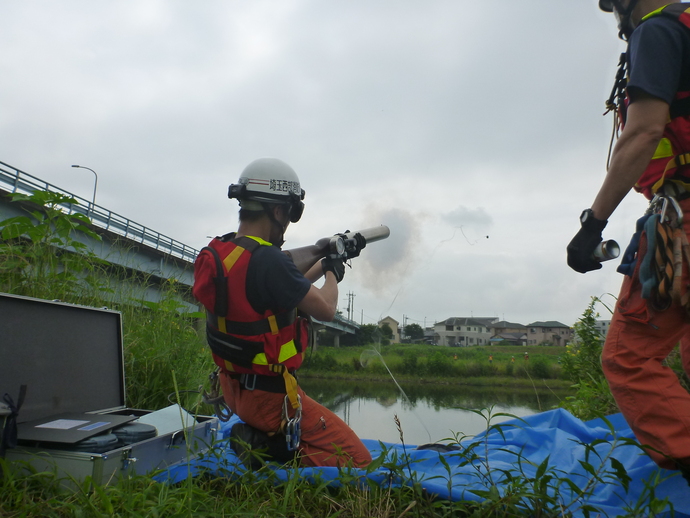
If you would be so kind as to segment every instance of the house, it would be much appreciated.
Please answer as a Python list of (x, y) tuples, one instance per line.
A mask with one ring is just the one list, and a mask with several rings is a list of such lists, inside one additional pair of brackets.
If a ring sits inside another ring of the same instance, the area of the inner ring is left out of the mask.
[(546, 322), (537, 321), (527, 325), (527, 345), (545, 345), (564, 346), (573, 339), (574, 333), (570, 327), (556, 321), (544, 321)]
[(599, 332), (604, 339), (606, 337), (610, 326), (611, 320), (596, 320), (595, 323), (595, 327)]
[(490, 326), (499, 320), (495, 317), (453, 317), (434, 324), (434, 340), (437, 345), (448, 346), (458, 346), (489, 345), (491, 336)]
[(378, 321), (378, 328), (382, 327), (384, 324), (388, 324), (393, 333), (393, 338), (391, 339), (391, 343), (400, 343), (401, 341), (400, 337), (399, 322), (389, 316), (388, 316)]
[(499, 321), (490, 326), (491, 333), (490, 344), (516, 345), (527, 345), (527, 327), (521, 324), (504, 321)]

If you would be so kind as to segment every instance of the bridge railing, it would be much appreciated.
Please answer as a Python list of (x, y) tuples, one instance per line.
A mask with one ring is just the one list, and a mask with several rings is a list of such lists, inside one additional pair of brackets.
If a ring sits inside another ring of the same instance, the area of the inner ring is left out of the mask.
[(116, 213), (92, 203), (92, 202), (49, 183), (0, 161), (0, 188), (4, 188), (12, 193), (30, 194), (36, 190), (41, 190), (59, 193), (76, 199), (80, 204), (65, 203), (59, 207), (68, 214), (78, 213), (87, 216), (95, 226), (108, 230), (129, 239), (170, 255), (193, 263), (198, 254), (198, 250), (153, 230)]
[(313, 319), (314, 322), (328, 328), (335, 329), (353, 334), (360, 328), (360, 324), (341, 315), (336, 314), (335, 318), (330, 322)]

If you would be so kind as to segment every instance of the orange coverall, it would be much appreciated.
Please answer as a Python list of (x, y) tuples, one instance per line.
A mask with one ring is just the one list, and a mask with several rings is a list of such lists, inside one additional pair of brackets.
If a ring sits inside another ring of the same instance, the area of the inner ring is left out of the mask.
[[(358, 467), (364, 467), (372, 461), (371, 454), (359, 438), (344, 421), (335, 414), (309, 397), (299, 387), (298, 392), (301, 398), (302, 410), (300, 450), (302, 466), (344, 466), (350, 463)], [(224, 373), (219, 376), (225, 400), (231, 410), (250, 426), (267, 433), (276, 432), (280, 427), (285, 395), (266, 391), (241, 389), (239, 381)]]
[[(680, 384), (674, 371), (661, 364), (680, 340), (684, 371), (690, 374), (690, 339), (683, 338), (690, 333), (690, 316), (680, 304), (673, 302), (670, 308), (664, 311), (656, 311), (642, 298), (639, 277), (639, 269), (647, 247), (647, 239), (644, 232), (641, 237), (637, 263), (632, 277), (625, 276), (602, 353), (602, 366), (615, 400), (639, 442), (643, 445), (652, 447), (647, 452), (660, 467), (670, 469), (677, 469), (676, 460), (690, 467), (690, 395)], [(685, 215), (683, 229), (687, 236), (690, 232), (690, 198), (679, 202)], [(684, 260), (681, 286), (686, 290), (689, 282), (688, 266)]]

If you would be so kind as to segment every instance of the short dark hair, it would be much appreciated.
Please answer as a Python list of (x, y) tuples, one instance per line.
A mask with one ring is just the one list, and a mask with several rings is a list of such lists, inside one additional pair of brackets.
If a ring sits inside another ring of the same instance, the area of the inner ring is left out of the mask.
[(254, 222), (259, 220), (266, 215), (266, 211), (255, 211), (241, 208), (239, 212), (239, 222)]
[(239, 220), (242, 221), (252, 222), (260, 220), (264, 216), (268, 216), (268, 211), (272, 212), (275, 207), (284, 207), (285, 212), (290, 210), (287, 205), (279, 203), (269, 203), (263, 202), (262, 204), (265, 210), (259, 211), (251, 210), (240, 208), (239, 215)]

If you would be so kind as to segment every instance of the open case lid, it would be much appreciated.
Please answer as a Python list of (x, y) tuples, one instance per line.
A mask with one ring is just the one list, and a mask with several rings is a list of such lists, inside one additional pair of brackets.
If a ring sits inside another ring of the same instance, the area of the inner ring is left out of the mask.
[(112, 310), (92, 308), (0, 293), (0, 399), (7, 392), (16, 403), (21, 384), (27, 386), (26, 396), (17, 421), (23, 422), (69, 412), (88, 412), (125, 407), (125, 389), (121, 313)]

